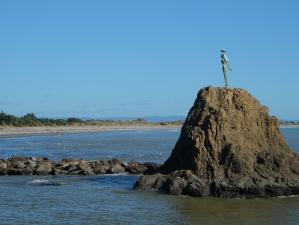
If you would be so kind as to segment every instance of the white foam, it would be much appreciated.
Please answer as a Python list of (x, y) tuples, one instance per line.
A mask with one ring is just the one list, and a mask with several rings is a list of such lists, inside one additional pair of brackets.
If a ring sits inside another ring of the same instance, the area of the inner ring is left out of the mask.
[(122, 173), (110, 174), (99, 174), (102, 176), (126, 176), (129, 174), (126, 172)]
[(51, 182), (48, 180), (37, 179), (33, 180), (27, 183), (34, 184), (45, 184)]
[(179, 129), (171, 129), (167, 131), (171, 132), (177, 132), (181, 130)]

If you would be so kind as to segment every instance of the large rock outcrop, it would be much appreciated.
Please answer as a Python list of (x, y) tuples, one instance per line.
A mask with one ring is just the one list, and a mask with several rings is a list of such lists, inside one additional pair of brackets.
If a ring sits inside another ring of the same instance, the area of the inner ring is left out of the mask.
[(280, 132), (277, 118), (269, 116), (268, 109), (260, 103), (246, 91), (241, 89), (207, 87), (199, 91), (197, 98), (186, 119), (181, 131), (181, 134), (169, 158), (164, 165), (153, 173), (142, 176), (135, 185), (135, 189), (158, 189), (171, 194), (183, 194), (195, 196), (240, 197), (269, 197), (299, 194), (299, 157), (289, 148)]

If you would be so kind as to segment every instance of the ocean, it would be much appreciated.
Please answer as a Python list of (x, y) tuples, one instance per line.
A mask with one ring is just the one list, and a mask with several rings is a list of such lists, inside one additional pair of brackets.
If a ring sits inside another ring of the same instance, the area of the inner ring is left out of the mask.
[[(251, 200), (237, 199), (195, 198), (184, 196), (173, 196), (161, 194), (151, 191), (142, 192), (131, 189), (139, 176), (122, 174), (120, 175), (82, 176), (41, 177), (33, 176), (26, 177), (22, 176), (0, 176), (0, 224), (138, 224), (142, 225), (151, 224), (194, 224), (261, 225), (268, 224), (295, 225), (299, 224), (299, 197), (293, 197), (269, 199), (255, 199)], [(160, 163), (164, 162), (168, 158), (180, 132), (177, 128), (168, 130), (120, 131), (56, 135), (44, 135), (13, 137), (0, 137), (0, 158), (7, 158), (15, 155), (22, 156), (44, 156), (54, 160), (60, 160), (64, 158), (103, 159), (118, 158), (125, 161), (136, 160), (140, 162), (150, 161)], [(282, 132), (291, 148), (299, 154), (299, 128), (283, 128)]]

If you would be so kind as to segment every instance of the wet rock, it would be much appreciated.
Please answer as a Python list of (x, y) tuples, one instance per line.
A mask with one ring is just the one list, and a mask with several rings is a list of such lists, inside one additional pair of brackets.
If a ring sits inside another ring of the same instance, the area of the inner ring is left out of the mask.
[(155, 181), (163, 174), (167, 179), (159, 188), (170, 194), (183, 194), (195, 196), (242, 197), (270, 197), (284, 195), (294, 195), (299, 194), (299, 156), (289, 148), (280, 132), (277, 119), (273, 116), (269, 116), (268, 109), (262, 105), (246, 91), (241, 89), (221, 88), (208, 87), (200, 90), (194, 104), (190, 110), (181, 131), (181, 134), (168, 160), (159, 168), (150, 173), (146, 172), (135, 185), (136, 189), (146, 189), (155, 188)]
[(22, 169), (10, 168), (8, 168), (7, 171), (7, 175), (22, 175)]
[(145, 172), (147, 169), (148, 171), (148, 167), (144, 164), (139, 163), (135, 161), (130, 161), (126, 167), (126, 172), (133, 174), (141, 174)]
[(196, 182), (195, 181), (190, 183), (189, 183), (187, 187), (184, 192), (189, 195), (191, 196), (200, 197), (208, 196), (210, 193), (209, 187), (206, 183)]
[(187, 186), (188, 185), (187, 181), (183, 178), (179, 177), (168, 177), (165, 183), (165, 189), (167, 192), (168, 193), (174, 195), (178, 195), (182, 194), (184, 190)]
[(160, 167), (163, 165), (157, 163), (151, 162), (145, 162), (143, 165), (147, 167), (147, 170), (143, 172), (145, 173), (143, 174), (153, 174), (158, 172)]
[(25, 176), (29, 176), (33, 175), (33, 171), (32, 168), (28, 167), (30, 166), (25, 166), (25, 167), (21, 169), (21, 175)]
[(156, 189), (161, 190), (166, 182), (167, 176), (166, 176), (162, 174), (157, 174), (153, 175), (148, 175), (140, 177), (140, 178), (134, 185), (134, 189), (143, 190), (147, 190)]

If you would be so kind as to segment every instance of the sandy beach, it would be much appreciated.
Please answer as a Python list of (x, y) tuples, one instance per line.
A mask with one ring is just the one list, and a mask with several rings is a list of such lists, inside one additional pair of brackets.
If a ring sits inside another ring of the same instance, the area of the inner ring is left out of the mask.
[(53, 126), (31, 127), (0, 127), (0, 137), (3, 136), (17, 136), (28, 135), (51, 134), (58, 134), (71, 133), (94, 132), (108, 131), (121, 130), (138, 130), (161, 129), (178, 129), (181, 127), (177, 125), (131, 125), (133, 126), (127, 125), (115, 125), (103, 126), (105, 125), (99, 126), (94, 125), (92, 126)]
[[(107, 131), (124, 130), (139, 130), (162, 129), (179, 129), (182, 127), (178, 125), (160, 125), (155, 125), (100, 125), (78, 126), (52, 126), (30, 127), (0, 127), (0, 136), (15, 136), (48, 134), (57, 134), (72, 133), (95, 132)], [(299, 125), (281, 125), (280, 128), (299, 128)]]

